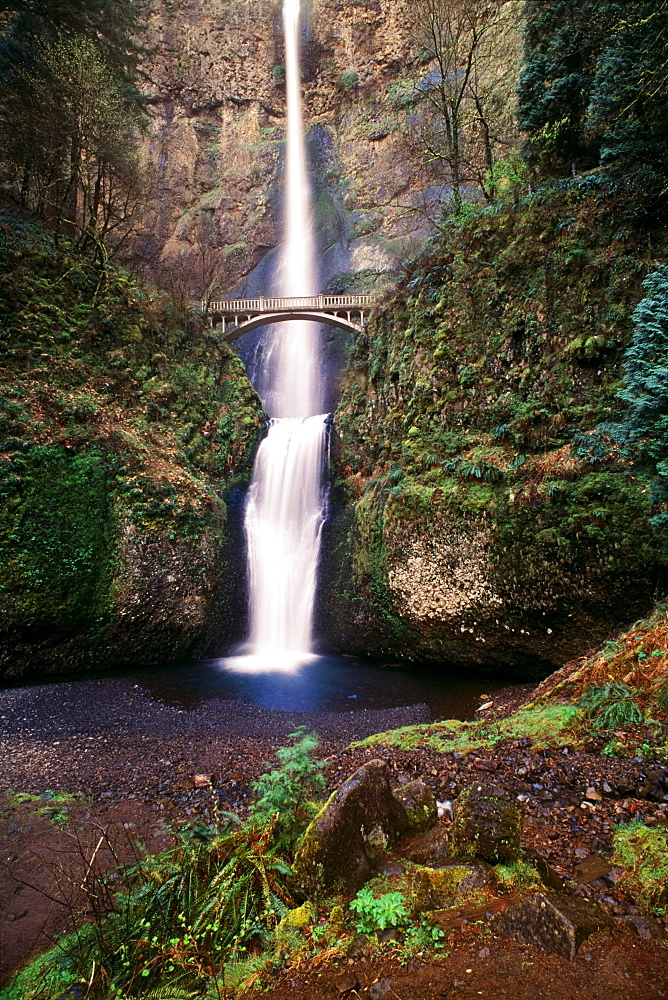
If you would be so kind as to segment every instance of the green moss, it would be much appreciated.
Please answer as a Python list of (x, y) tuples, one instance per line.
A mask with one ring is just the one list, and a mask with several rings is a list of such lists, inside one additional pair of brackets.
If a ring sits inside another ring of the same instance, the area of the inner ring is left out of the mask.
[(526, 862), (519, 860), (510, 864), (494, 866), (499, 889), (509, 893), (522, 893), (534, 890), (544, 890), (545, 886), (539, 874), (534, 867)]
[(641, 820), (635, 820), (626, 826), (618, 827), (613, 840), (613, 862), (625, 869), (621, 882), (622, 887), (634, 897), (637, 902), (653, 912), (664, 914), (668, 909), (668, 831), (664, 828), (652, 828), (645, 826)]
[(452, 865), (441, 869), (419, 868), (414, 877), (411, 899), (411, 905), (413, 912), (418, 914), (433, 910), (442, 909), (460, 903), (470, 902), (478, 897), (480, 887), (478, 878), (472, 878), (472, 869), (465, 865)]
[(306, 902), (299, 907), (288, 911), (279, 924), (278, 929), (278, 933), (292, 931), (302, 931), (314, 923), (317, 915), (313, 906), (310, 902)]
[[(586, 604), (602, 619), (627, 606), (631, 581), (640, 614), (651, 598), (654, 576), (664, 557), (652, 529), (655, 513), (645, 482), (633, 476), (599, 426), (619, 417), (623, 408), (618, 397), (624, 348), (632, 337), (632, 317), (649, 257), (632, 235), (620, 235), (614, 223), (618, 195), (604, 190), (593, 196), (550, 189), (517, 204), (477, 210), (448, 223), (411, 265), (397, 291), (372, 317), (366, 336), (355, 341), (335, 422), (342, 440), (342, 466), (356, 475), (355, 526), (349, 534), (352, 600), (365, 600), (382, 636), (388, 626), (397, 654), (417, 644), (406, 614), (395, 609), (387, 587), (388, 550), (400, 549), (411, 524), (419, 524), (422, 537), (438, 539), (444, 519), (455, 533), (477, 526), (488, 534), (486, 577), (505, 607), (511, 626), (526, 613), (563, 619)], [(433, 622), (417, 630), (421, 657), (462, 659), (450, 623)], [(507, 636), (513, 650), (522, 644), (529, 654), (550, 658), (552, 645)], [(502, 637), (491, 640), (486, 629), (488, 661), (503, 647)], [(575, 613), (567, 628), (579, 628)]]
[[(130, 615), (119, 621), (116, 607), (140, 581), (146, 592), (155, 580), (156, 604), (159, 577), (179, 574), (183, 586), (208, 610), (225, 567), (225, 546), (228, 533), (224, 492), (246, 483), (262, 423), (260, 404), (237, 357), (204, 323), (200, 316), (124, 272), (51, 240), (13, 214), (3, 210), (0, 215), (0, 539), (6, 557), (0, 568), (0, 605), (5, 643), (0, 643), (0, 665), (17, 677), (29, 669), (71, 669), (113, 663), (123, 631), (133, 626)], [(162, 595), (153, 611), (154, 656), (188, 656), (212, 634), (212, 612), (168, 610)], [(135, 578), (129, 563), (141, 561), (141, 573)], [(7, 650), (25, 649), (24, 661)], [(150, 615), (145, 592), (138, 601)], [(134, 640), (136, 656), (144, 655)]]
[(351, 745), (356, 746), (383, 746), (410, 749), (417, 747), (428, 747), (444, 753), (468, 753), (494, 747), (503, 740), (513, 740), (528, 737), (536, 748), (566, 745), (573, 742), (574, 734), (573, 730), (579, 718), (579, 711), (574, 705), (552, 703), (544, 705), (531, 705), (524, 707), (506, 719), (490, 722), (483, 721), (469, 722), (450, 720), (428, 725), (410, 726), (372, 736)]

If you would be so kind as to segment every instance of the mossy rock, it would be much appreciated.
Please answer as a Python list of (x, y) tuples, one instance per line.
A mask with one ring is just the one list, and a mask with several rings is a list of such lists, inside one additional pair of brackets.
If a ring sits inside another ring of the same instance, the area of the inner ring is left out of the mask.
[(286, 934), (296, 931), (302, 932), (314, 923), (316, 918), (316, 913), (315, 909), (311, 903), (307, 901), (297, 908), (292, 909), (287, 912), (280, 922), (277, 929), (277, 935)]
[(454, 864), (440, 869), (420, 868), (414, 877), (411, 896), (412, 909), (417, 914), (449, 907), (457, 903), (466, 902), (480, 890), (495, 882), (493, 869), (481, 862), (480, 864)]
[(438, 811), (435, 797), (426, 785), (420, 779), (405, 785), (395, 791), (395, 796), (405, 809), (410, 832), (418, 834), (428, 831), (436, 824), (438, 817)]
[(376, 873), (372, 858), (377, 852), (391, 847), (408, 826), (406, 811), (394, 795), (390, 787), (386, 761), (372, 760), (361, 767), (334, 793), (306, 830), (293, 864), (295, 890), (307, 898), (318, 898), (329, 888), (355, 892)]
[(438, 823), (427, 832), (411, 840), (405, 850), (405, 857), (418, 864), (430, 866), (444, 864), (451, 856), (449, 829), (442, 823)]
[(482, 784), (476, 784), (460, 794), (456, 801), (454, 812), (454, 820), (451, 831), (451, 847), (453, 856), (459, 858), (471, 858), (478, 856), (492, 863), (515, 861), (521, 857), (522, 810), (515, 801), (510, 800), (502, 789)]

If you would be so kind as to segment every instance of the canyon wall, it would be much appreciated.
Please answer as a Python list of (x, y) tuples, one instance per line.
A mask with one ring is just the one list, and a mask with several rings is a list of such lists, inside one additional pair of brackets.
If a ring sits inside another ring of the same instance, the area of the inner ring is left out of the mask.
[[(152, 119), (140, 154), (147, 192), (140, 239), (135, 247), (162, 284), (176, 283), (194, 298), (236, 287), (241, 291), (267, 290), (272, 281), (273, 251), (279, 241), (282, 156), (285, 108), (280, 0), (190, 0), (151, 0), (142, 11), (147, 25), (144, 90)], [(321, 287), (348, 288), (351, 272), (362, 285), (389, 270), (413, 251), (430, 227), (424, 218), (426, 181), (406, 154), (405, 124), (412, 107), (408, 77), (421, 71), (407, 31), (409, 0), (316, 0), (306, 5), (303, 50), (305, 98), (321, 261)]]

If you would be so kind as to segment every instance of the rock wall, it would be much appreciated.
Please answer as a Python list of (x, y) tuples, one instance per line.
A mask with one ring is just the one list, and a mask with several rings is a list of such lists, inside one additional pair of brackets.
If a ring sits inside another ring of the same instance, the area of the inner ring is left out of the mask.
[(351, 651), (468, 665), (482, 671), (538, 677), (595, 646), (646, 611), (663, 572), (665, 539), (652, 529), (648, 487), (598, 428), (624, 414), (618, 398), (624, 347), (631, 337), (633, 309), (642, 295), (643, 249), (632, 232), (620, 234), (615, 221), (624, 210), (623, 195), (599, 181), (596, 196), (574, 184), (453, 221), (409, 271), (396, 294), (379, 309), (352, 353), (335, 422), (339, 438), (334, 516), (328, 530), (323, 581), (321, 632), (325, 645)]
[(242, 635), (244, 620), (243, 551), (239, 494), (245, 487), (265, 415), (237, 357), (193, 316), (177, 309), (173, 301), (115, 268), (102, 276), (92, 262), (55, 247), (52, 239), (13, 214), (0, 213), (0, 279), (3, 336), (0, 347), (0, 537), (4, 556), (0, 564), (0, 677), (12, 678), (132, 665), (162, 664), (217, 653)]
[[(283, 53), (280, 0), (153, 0), (142, 5), (146, 26), (145, 92), (152, 120), (140, 155), (148, 193), (143, 214), (143, 235), (134, 249), (163, 284), (178, 282), (194, 299), (209, 291), (266, 289), (272, 278), (272, 250), (279, 241), (284, 116)], [(345, 286), (352, 271), (362, 283), (394, 268), (429, 230), (415, 209), (423, 207), (425, 183), (407, 154), (404, 128), (410, 108), (402, 99), (401, 82), (421, 71), (407, 32), (409, 0), (313, 0), (306, 8), (303, 48), (305, 100), (321, 254), (321, 287)]]

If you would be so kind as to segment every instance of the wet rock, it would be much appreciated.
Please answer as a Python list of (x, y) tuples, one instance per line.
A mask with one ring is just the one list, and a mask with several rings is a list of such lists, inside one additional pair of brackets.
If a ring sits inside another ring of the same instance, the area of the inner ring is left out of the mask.
[(411, 901), (414, 912), (419, 913), (444, 909), (459, 901), (463, 902), (472, 891), (481, 889), (495, 881), (493, 870), (489, 866), (482, 864), (455, 864), (441, 869), (423, 868), (419, 869), (414, 878), (412, 888)]
[(491, 785), (475, 784), (459, 796), (456, 802), (451, 836), (452, 856), (464, 858), (477, 855), (492, 863), (517, 860), (521, 855), (522, 810), (518, 804), (506, 797), (504, 790)]
[(373, 1000), (381, 1000), (392, 992), (392, 977), (385, 977), (372, 984), (368, 989), (368, 996)]
[(663, 941), (668, 939), (668, 935), (662, 925), (656, 920), (650, 917), (639, 915), (626, 915), (616, 919), (622, 923), (634, 930), (641, 938), (648, 940), (659, 940)]
[(351, 941), (347, 949), (346, 954), (348, 958), (357, 959), (362, 958), (370, 948), (369, 938), (364, 934), (358, 933)]
[(214, 775), (210, 773), (202, 773), (198, 774), (195, 774), (193, 778), (194, 788), (208, 788), (212, 786), (214, 779)]
[(581, 943), (596, 930), (612, 928), (612, 920), (601, 906), (589, 900), (556, 893), (548, 895), (540, 893), (525, 898), (519, 903), (508, 908), (493, 918), (491, 925), (494, 932), (522, 943), (535, 945), (545, 950), (573, 960)]
[(348, 971), (344, 971), (334, 978), (334, 984), (340, 996), (346, 995), (359, 987), (359, 981), (356, 975), (352, 972)]
[(422, 833), (429, 830), (436, 824), (438, 817), (437, 805), (435, 797), (426, 785), (421, 780), (416, 780), (396, 790), (395, 796), (405, 809), (409, 827), (409, 832)]
[(553, 867), (535, 850), (531, 848), (524, 848), (522, 854), (522, 859), (532, 865), (538, 873), (544, 885), (548, 888), (558, 892), (562, 891), (564, 887), (563, 881)]
[(405, 849), (404, 855), (414, 863), (437, 867), (446, 862), (450, 857), (449, 830), (443, 823), (439, 823), (427, 833), (412, 840)]
[(612, 865), (598, 855), (592, 855), (576, 866), (575, 871), (575, 876), (578, 882), (586, 884), (594, 882), (609, 873), (612, 869)]
[(374, 865), (376, 869), (380, 874), (391, 875), (399, 875), (403, 873), (405, 869), (401, 863), (391, 856), (381, 851), (374, 858)]
[(327, 888), (334, 887), (344, 890), (356, 890), (377, 872), (372, 859), (378, 852), (386, 850), (408, 827), (406, 810), (393, 794), (390, 787), (386, 763), (381, 760), (372, 760), (361, 767), (333, 794), (306, 831), (293, 864), (295, 890), (308, 898), (318, 898)]

